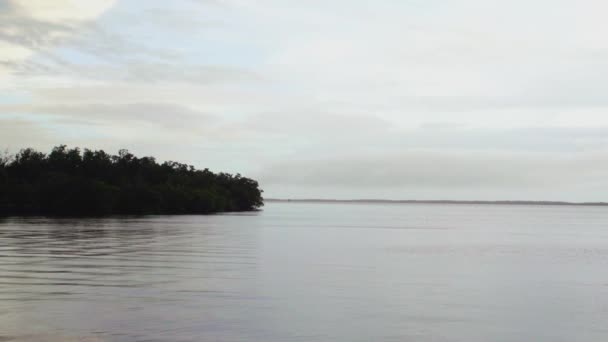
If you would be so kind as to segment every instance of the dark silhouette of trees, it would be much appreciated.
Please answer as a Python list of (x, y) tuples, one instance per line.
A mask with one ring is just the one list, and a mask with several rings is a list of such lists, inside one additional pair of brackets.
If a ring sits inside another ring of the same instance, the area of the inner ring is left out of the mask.
[(243, 177), (239, 174), (213, 173), (207, 169), (197, 170), (193, 166), (170, 161), (160, 164), (152, 157), (139, 158), (125, 150), (120, 150), (118, 155), (111, 155), (101, 150), (97, 151), (75, 148), (69, 149), (64, 145), (55, 147), (48, 155), (29, 148), (22, 150), (13, 157), (5, 153), (0, 158), (0, 215), (60, 215), (77, 216), (121, 214), (202, 214), (232, 211), (246, 211), (255, 210), (263, 206), (262, 191), (255, 180)]

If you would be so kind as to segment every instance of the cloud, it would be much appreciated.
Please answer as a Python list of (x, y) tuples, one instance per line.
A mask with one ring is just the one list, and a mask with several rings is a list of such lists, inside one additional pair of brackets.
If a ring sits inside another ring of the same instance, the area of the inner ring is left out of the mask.
[(45, 147), (49, 144), (53, 144), (53, 132), (43, 125), (27, 120), (11, 118), (0, 118), (0, 127), (2, 127), (2, 141), (0, 146), (0, 150), (8, 149), (13, 152), (20, 148), (24, 148), (23, 143), (24, 136), (29, 138), (28, 146), (37, 147)]
[[(28, 115), (32, 117), (49, 117), (54, 120), (61, 119), (63, 123), (73, 122), (82, 125), (107, 125), (111, 127), (118, 127), (137, 124), (152, 124), (166, 129), (181, 130), (189, 130), (198, 125), (207, 124), (215, 119), (210, 115), (184, 106), (158, 103), (140, 103), (118, 104), (90, 103), (92, 104), (70, 105), (8, 105), (0, 106), (0, 115)], [(184, 125), (185, 121), (189, 125)]]
[(30, 17), (34, 19), (46, 22), (84, 21), (95, 19), (102, 13), (114, 5), (116, 0), (98, 0), (88, 1), (66, 0), (55, 0), (51, 2), (44, 0), (10, 0), (9, 5), (19, 14)]
[(0, 64), (2, 64), (2, 68), (6, 70), (12, 66), (16, 63), (26, 59), (32, 54), (32, 51), (29, 49), (20, 45), (5, 41), (0, 41), (0, 51), (2, 51), (2, 55), (0, 60)]
[(175, 82), (184, 83), (193, 83), (198, 85), (207, 84), (218, 84), (234, 82), (247, 82), (260, 81), (260, 77), (254, 73), (244, 69), (226, 67), (222, 66), (186, 65), (179, 65), (161, 62), (129, 62), (125, 64), (113, 65), (102, 64), (92, 65), (82, 65), (70, 63), (65, 61), (50, 66), (46, 63), (28, 63), (20, 67), (17, 73), (21, 75), (35, 74), (37, 76), (52, 76), (60, 74), (64, 77), (68, 75), (72, 78), (85, 80), (90, 83), (97, 82), (118, 82), (127, 83), (131, 85), (142, 84)]
[[(44, 150), (59, 144), (97, 148), (103, 148), (116, 150), (120, 148), (136, 148), (142, 153), (153, 154), (154, 150), (162, 150), (169, 151), (156, 156), (172, 160), (171, 153), (186, 146), (190, 149), (197, 146), (213, 144), (217, 141), (217, 117), (184, 106), (153, 103), (132, 103), (115, 105), (105, 104), (62, 105), (33, 106), (25, 105), (10, 105), (0, 106), (0, 119), (9, 120), (7, 124), (2, 126), (2, 130), (12, 130), (16, 123), (9, 121), (17, 119), (19, 124), (18, 135), (11, 135), (2, 141), (10, 144), (12, 149), (28, 146), (38, 147)], [(30, 131), (25, 128), (25, 124), (35, 128)], [(29, 137), (26, 141), (23, 137)]]
[(608, 191), (608, 181), (604, 178), (608, 170), (608, 153), (586, 154), (571, 156), (564, 154), (544, 155), (540, 159), (538, 155), (522, 153), (460, 153), (422, 150), (389, 155), (339, 156), (333, 159), (313, 160), (292, 160), (271, 165), (255, 175), (271, 196), (284, 197), (303, 197), (323, 198), (340, 197), (361, 198), (378, 196), (399, 199), (427, 199), (432, 198), (459, 199), (520, 199), (524, 198), (540, 200), (550, 198), (566, 200), (602, 200), (602, 194), (594, 191)]
[(25, 61), (37, 52), (50, 47), (75, 33), (79, 27), (88, 21), (95, 19), (114, 4), (115, 0), (98, 0), (86, 1), (60, 0), (51, 2), (42, 0), (9, 0), (4, 3), (4, 8), (0, 8), (0, 43), (3, 48), (0, 51), (0, 61), (5, 64), (5, 72), (10, 71), (14, 67)]
[[(391, 128), (390, 123), (380, 118), (370, 115), (346, 114), (329, 112), (319, 108), (313, 107), (308, 108), (301, 108), (296, 111), (274, 112), (265, 112), (252, 115), (240, 122), (238, 122), (231, 128), (243, 130), (259, 134), (275, 134), (289, 136), (296, 138), (298, 137), (298, 133), (305, 134), (307, 138), (319, 138), (326, 137), (333, 140), (348, 136), (349, 132), (355, 133), (360, 138), (369, 135), (374, 135), (385, 131)], [(334, 134), (339, 131), (340, 135)]]

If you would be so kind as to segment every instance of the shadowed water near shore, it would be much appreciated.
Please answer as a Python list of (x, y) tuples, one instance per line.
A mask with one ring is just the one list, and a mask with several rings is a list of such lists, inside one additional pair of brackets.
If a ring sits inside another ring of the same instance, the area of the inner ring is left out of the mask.
[(608, 279), (604, 274), (608, 263), (608, 210), (600, 207), (559, 207), (525, 206), (330, 204), (308, 203), (269, 203), (264, 211), (210, 216), (159, 216), (86, 219), (11, 218), (0, 220), (0, 341), (416, 341), (599, 341), (608, 338), (605, 322), (608, 318)]

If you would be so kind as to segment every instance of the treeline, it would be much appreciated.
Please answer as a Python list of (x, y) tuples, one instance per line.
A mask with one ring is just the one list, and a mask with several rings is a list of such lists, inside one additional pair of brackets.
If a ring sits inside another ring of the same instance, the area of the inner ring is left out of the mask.
[(94, 216), (116, 214), (202, 214), (232, 211), (244, 211), (255, 210), (263, 205), (262, 191), (255, 180), (225, 173), (213, 173), (207, 169), (197, 170), (193, 166), (170, 161), (160, 164), (152, 157), (137, 157), (125, 150), (120, 150), (118, 155), (110, 155), (102, 150), (96, 151), (76, 148), (68, 149), (64, 144), (54, 148), (48, 155), (30, 148), (24, 149), (13, 156), (5, 154), (0, 160), (0, 215)]

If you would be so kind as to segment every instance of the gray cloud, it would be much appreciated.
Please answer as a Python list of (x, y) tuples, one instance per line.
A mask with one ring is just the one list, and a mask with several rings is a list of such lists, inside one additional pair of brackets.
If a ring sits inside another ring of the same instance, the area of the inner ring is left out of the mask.
[(144, 139), (185, 139), (187, 135), (195, 136), (203, 133), (217, 120), (214, 116), (179, 105), (152, 103), (132, 103), (115, 105), (105, 104), (99, 104), (30, 106), (26, 105), (12, 105), (0, 106), (0, 114), (7, 116), (26, 116), (33, 122), (49, 122), (62, 126), (71, 126), (96, 128), (102, 131), (108, 138), (117, 132), (131, 132), (132, 136)]
[(29, 146), (41, 148), (45, 148), (50, 144), (54, 144), (53, 132), (42, 125), (28, 120), (9, 118), (0, 118), (0, 127), (2, 127), (2, 137), (0, 145), (0, 150), (8, 149), (13, 152), (18, 149), (26, 147), (23, 145), (24, 137), (28, 137), (29, 141), (28, 142)]
[(508, 128), (504, 129), (494, 128), (479, 128), (463, 126), (451, 126), (423, 125), (421, 129), (412, 130), (391, 139), (404, 146), (412, 148), (427, 148), (447, 150), (456, 149), (476, 151), (485, 150), (536, 152), (546, 152), (550, 153), (563, 152), (574, 153), (608, 148), (608, 127), (603, 126), (595, 127), (573, 127), (545, 126)]
[[(319, 108), (312, 108), (308, 109), (299, 109), (294, 112), (269, 112), (254, 114), (235, 127), (266, 134), (276, 133), (297, 136), (298, 132), (305, 134), (320, 136), (328, 136), (332, 139), (338, 139), (349, 135), (349, 133), (354, 133), (360, 137), (367, 134), (376, 134), (387, 130), (392, 126), (389, 122), (373, 115), (342, 114), (329, 112)], [(341, 134), (334, 134), (337, 132)]]
[(58, 42), (62, 40), (62, 35), (72, 32), (76, 28), (68, 23), (55, 23), (47, 22), (19, 15), (10, 10), (0, 12), (0, 39), (14, 44), (34, 50), (39, 50), (50, 45)]
[[(144, 83), (153, 82), (187, 82), (199, 84), (250, 81), (262, 81), (262, 76), (245, 68), (231, 66), (208, 64), (194, 64), (183, 61), (183, 54), (150, 44), (113, 31), (96, 22), (52, 23), (16, 15), (8, 14), (0, 18), (0, 39), (19, 47), (26, 48), (32, 51), (33, 57), (26, 60), (9, 61), (0, 61), (17, 75), (23, 77), (58, 76), (76, 78), (89, 81)], [(85, 56), (97, 62), (81, 63), (54, 50), (58, 48)], [(154, 14), (145, 12), (140, 15), (142, 21), (154, 20)], [(165, 21), (172, 17), (166, 14)], [(181, 20), (177, 16), (173, 20)]]
[[(51, 18), (38, 18), (16, 6), (13, 1), (4, 3), (5, 9), (0, 12), (0, 40), (10, 44), (15, 48), (30, 50), (29, 58), (4, 58), (0, 53), (0, 62), (14, 73), (22, 77), (33, 76), (49, 76), (74, 77), (90, 80), (157, 82), (176, 80), (186, 82), (212, 82), (219, 79), (247, 79), (252, 77), (253, 73), (223, 66), (194, 65), (186, 66), (179, 64), (182, 54), (129, 35), (124, 32), (119, 33), (102, 23), (86, 20)], [(124, 21), (132, 28), (138, 24), (157, 25), (160, 20), (167, 22), (168, 28), (180, 31), (175, 27), (177, 23), (182, 23), (181, 30), (185, 30), (189, 27), (187, 18), (191, 18), (190, 25), (196, 25), (197, 16), (145, 8), (139, 14), (124, 13)], [(75, 62), (72, 57), (66, 56), (60, 51), (67, 51), (85, 56), (98, 62), (91, 64)]]
[(245, 69), (208, 65), (178, 65), (171, 63), (155, 62), (157, 63), (145, 62), (135, 63), (131, 62), (117, 65), (96, 65), (86, 66), (55, 60), (53, 64), (32, 62), (21, 64), (18, 74), (53, 75), (60, 73), (92, 81), (119, 82), (127, 82), (132, 85), (139, 83), (144, 84), (168, 82), (182, 82), (200, 84), (219, 84), (229, 82), (241, 82), (260, 81), (260, 77), (256, 74)]
[(4, 71), (11, 73), (19, 73), (50, 68), (50, 65), (38, 65), (30, 59), (38, 55), (57, 64), (65, 64), (60, 57), (48, 50), (63, 43), (68, 39), (78, 33), (83, 26), (96, 16), (100, 14), (112, 4), (114, 0), (102, 0), (92, 1), (83, 6), (76, 6), (69, 2), (59, 2), (54, 5), (39, 3), (31, 3), (26, 0), (12, 0), (3, 2), (3, 7), (0, 11), (0, 45), (3, 49), (0, 53), (0, 61), (4, 67)]
[[(195, 164), (201, 167), (217, 167), (226, 156), (232, 153), (229, 149), (224, 149), (221, 158), (210, 163), (209, 157), (201, 159), (191, 153), (196, 149), (203, 155), (218, 155), (217, 151), (222, 150), (222, 146), (217, 146), (218, 136), (216, 126), (219, 122), (217, 117), (183, 106), (151, 103), (133, 103), (122, 105), (92, 104), (84, 105), (42, 106), (0, 106), (0, 126), (3, 133), (0, 145), (0, 150), (7, 148), (13, 153), (23, 147), (33, 147), (41, 151), (47, 151), (53, 146), (61, 144), (98, 149), (115, 152), (122, 148), (126, 148), (140, 155), (152, 155), (161, 160), (178, 160)], [(224, 166), (224, 170), (233, 170)]]
[(437, 151), (420, 151), (380, 156), (342, 156), (324, 160), (292, 161), (274, 164), (266, 168), (258, 175), (263, 183), (271, 186), (282, 185), (310, 186), (314, 187), (375, 188), (381, 187), (394, 189), (413, 188), (442, 188), (448, 193), (454, 188), (468, 189), (487, 188), (502, 189), (557, 188), (565, 190), (573, 186), (596, 184), (608, 185), (605, 175), (608, 171), (608, 157), (607, 153), (573, 156), (562, 154), (541, 157), (533, 154), (515, 154), (453, 153)]
[(392, 98), (387, 104), (377, 106), (378, 109), (388, 105), (426, 111), (464, 112), (513, 109), (561, 109), (559, 110), (582, 108), (603, 108), (608, 107), (608, 100), (597, 87), (583, 91), (575, 85), (576, 81), (560, 84), (553, 84), (550, 88), (540, 89), (528, 89), (526, 94), (506, 96), (409, 96)]
[(466, 151), (490, 153), (496, 151), (551, 153), (578, 153), (608, 149), (608, 126), (528, 126), (505, 128), (477, 126), (474, 121), (469, 124), (464, 122), (427, 122), (415, 127), (401, 127), (371, 114), (363, 115), (330, 113), (311, 109), (293, 113), (269, 113), (257, 114), (223, 127), (226, 130), (239, 133), (241, 137), (255, 141), (265, 141), (275, 145), (274, 149), (284, 148), (291, 149), (294, 154), (325, 156), (334, 156), (347, 155), (355, 151), (363, 153), (382, 153), (421, 149), (436, 151)]

